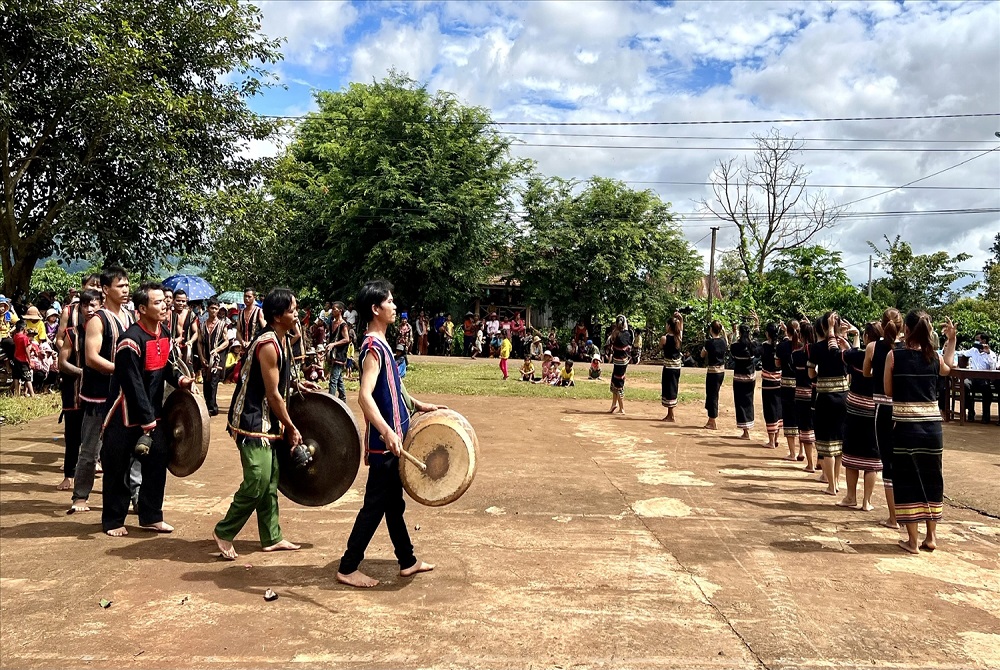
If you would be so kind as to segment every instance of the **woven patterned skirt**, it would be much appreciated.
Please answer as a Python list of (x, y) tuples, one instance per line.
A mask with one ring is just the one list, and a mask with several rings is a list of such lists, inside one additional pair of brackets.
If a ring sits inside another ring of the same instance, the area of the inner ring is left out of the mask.
[(624, 397), (625, 379), (628, 366), (628, 363), (620, 364), (614, 362), (610, 386), (611, 393), (619, 397)]
[(825, 457), (834, 457), (843, 453), (844, 428), (846, 413), (846, 402), (847, 392), (840, 391), (838, 392), (821, 392), (816, 395), (815, 416), (815, 434), (817, 453)]
[(940, 421), (909, 422), (896, 420), (893, 431), (892, 478), (897, 518), (900, 523), (914, 523), (922, 521), (938, 521), (942, 518), (943, 506), (943, 480), (942, 459), (943, 447), (942, 426)]
[(794, 401), (795, 413), (798, 429), (799, 438), (804, 443), (815, 443), (815, 434), (813, 428), (813, 411), (811, 398), (796, 397)]
[(798, 437), (799, 431), (795, 401), (795, 386), (782, 386), (780, 390), (781, 414), (784, 436), (787, 437)]
[(762, 405), (764, 417), (766, 425), (766, 429), (769, 434), (777, 434), (782, 427), (782, 408), (781, 389), (776, 387), (762, 387)]
[(738, 376), (734, 376), (733, 389), (736, 421), (738, 428), (748, 430), (754, 428), (754, 399), (756, 384), (753, 376), (747, 380), (743, 379)]
[(875, 427), (876, 445), (883, 467), (882, 476), (884, 488), (893, 488), (893, 444), (894, 436), (891, 404), (876, 404)]
[(719, 413), (719, 393), (724, 380), (725, 372), (711, 372), (706, 374), (705, 389), (706, 396), (705, 403), (705, 407), (709, 419), (717, 418)]
[(661, 378), (661, 402), (662, 406), (669, 408), (677, 406), (679, 383), (681, 370), (678, 359), (678, 363), (677, 367), (665, 365), (663, 368)]
[(871, 397), (859, 396), (849, 393), (847, 400), (847, 412), (845, 420), (843, 450), (843, 465), (854, 470), (869, 472), (880, 472), (883, 467), (879, 454), (875, 432), (875, 405)]

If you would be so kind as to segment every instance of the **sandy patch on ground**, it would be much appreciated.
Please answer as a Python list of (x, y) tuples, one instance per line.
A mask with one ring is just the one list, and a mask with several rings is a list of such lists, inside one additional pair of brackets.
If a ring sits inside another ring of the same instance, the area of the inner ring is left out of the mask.
[(673, 498), (665, 497), (656, 498), (638, 501), (632, 506), (637, 515), (643, 517), (685, 517), (692, 515), (692, 509), (687, 505), (681, 501)]

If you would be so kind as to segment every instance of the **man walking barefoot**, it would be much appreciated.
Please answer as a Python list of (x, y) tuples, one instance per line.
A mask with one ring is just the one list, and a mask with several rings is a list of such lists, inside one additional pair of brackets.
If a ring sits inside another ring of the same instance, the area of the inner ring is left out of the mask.
[[(436, 566), (418, 560), (415, 556), (403, 515), (405, 507), (398, 457), (409, 426), (409, 413), (404, 402), (400, 378), (386, 335), (387, 328), (396, 319), (396, 307), (391, 293), (392, 285), (386, 280), (375, 280), (364, 284), (357, 298), (359, 326), (368, 325), (360, 351), (361, 371), (359, 402), (366, 420), (365, 447), (365, 461), (369, 468), (364, 501), (349, 538), (336, 578), (340, 582), (354, 587), (367, 588), (376, 586), (379, 581), (358, 570), (367, 547), (384, 517), (400, 568), (400, 576), (405, 577), (432, 570)], [(421, 402), (411, 396), (415, 412), (429, 412), (443, 407)]]

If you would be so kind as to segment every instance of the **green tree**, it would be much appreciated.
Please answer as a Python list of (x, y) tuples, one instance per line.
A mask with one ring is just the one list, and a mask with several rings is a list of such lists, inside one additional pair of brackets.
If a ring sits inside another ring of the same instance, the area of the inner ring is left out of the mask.
[(925, 255), (914, 254), (911, 246), (897, 235), (893, 241), (884, 236), (887, 247), (883, 250), (872, 242), (867, 242), (876, 255), (875, 266), (885, 271), (886, 276), (873, 281), (873, 297), (877, 301), (903, 310), (916, 309), (931, 309), (955, 301), (963, 291), (952, 288), (956, 281), (974, 276), (972, 273), (956, 269), (956, 265), (969, 259), (971, 255), (963, 252), (951, 257), (943, 251)]
[(0, 0), (0, 255), (4, 292), (28, 288), (35, 261), (53, 253), (63, 258), (84, 257), (99, 251), (107, 260), (147, 273), (161, 257), (204, 247), (208, 213), (218, 187), (251, 184), (259, 174), (260, 163), (241, 154), (248, 140), (268, 138), (276, 125), (251, 113), (245, 102), (270, 82), (266, 67), (279, 59), (278, 42), (260, 36), (260, 10), (236, 0), (100, 0)]
[(391, 73), (384, 81), (352, 85), (338, 92), (320, 92), (315, 96), (319, 109), (301, 123), (271, 186), (275, 198), (288, 215), (288, 259), (294, 259), (295, 287), (312, 289), (323, 295), (351, 295), (363, 282), (374, 277), (386, 277), (395, 284), (397, 301), (403, 306), (417, 300), (442, 306), (466, 298), (497, 269), (513, 231), (511, 208), (514, 179), (527, 169), (527, 163), (510, 158), (511, 139), (499, 134), (486, 109), (462, 105), (454, 95), (442, 91), (434, 94), (401, 74)]
[(1000, 233), (997, 233), (993, 244), (989, 250), (993, 255), (984, 265), (984, 278), (981, 285), (982, 289), (980, 298), (985, 301), (990, 301), (1000, 304)]
[(49, 260), (41, 267), (34, 270), (31, 279), (29, 295), (33, 298), (43, 291), (51, 291), (60, 300), (64, 299), (70, 288), (80, 288), (80, 275), (70, 273), (55, 260)]
[(550, 306), (556, 319), (597, 317), (606, 319), (618, 313), (647, 317), (647, 322), (660, 323), (667, 312), (691, 296), (693, 288), (701, 274), (701, 258), (684, 237), (665, 203), (654, 192), (631, 190), (623, 182), (597, 177), (590, 179), (579, 194), (575, 194), (577, 183), (559, 178), (544, 179), (536, 176), (528, 180), (522, 199), (525, 233), (516, 244), (512, 276), (518, 279), (533, 304)]

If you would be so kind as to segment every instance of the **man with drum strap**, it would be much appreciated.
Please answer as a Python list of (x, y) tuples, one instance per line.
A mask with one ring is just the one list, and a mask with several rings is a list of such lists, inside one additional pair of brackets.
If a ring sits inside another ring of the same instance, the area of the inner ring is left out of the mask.
[[(292, 356), (289, 335), (297, 316), (297, 304), (293, 293), (287, 288), (275, 288), (264, 298), (262, 311), (268, 327), (253, 340), (246, 354), (228, 415), (228, 430), (235, 438), (242, 462), (243, 480), (224, 519), (216, 525), (213, 535), (223, 558), (234, 560), (238, 555), (231, 543), (256, 510), (259, 536), (264, 551), (297, 550), (300, 546), (283, 539), (279, 523), (277, 491), (279, 478), (278, 461), (274, 448), (295, 447), (303, 440), (287, 412), (286, 399), (292, 380)], [(309, 382), (300, 382), (300, 390), (318, 390), (317, 386)]]
[(169, 438), (164, 428), (158, 425), (161, 417), (165, 382), (178, 389), (193, 389), (195, 380), (181, 375), (169, 362), (172, 345), (171, 334), (163, 323), (167, 320), (162, 284), (150, 282), (142, 284), (133, 296), (139, 319), (124, 332), (116, 347), (112, 392), (113, 402), (104, 424), (103, 435), (102, 462), (105, 470), (102, 518), (102, 527), (107, 536), (120, 537), (128, 534), (125, 524), (131, 498), (129, 478), (133, 454), (141, 462), (142, 484), (138, 491), (137, 510), (140, 528), (160, 533), (172, 533), (173, 527), (163, 521), (162, 507), (166, 477), (167, 465), (170, 459)]
[(166, 312), (168, 321), (168, 330), (172, 336), (183, 361), (190, 367), (198, 337), (198, 320), (188, 305), (188, 296), (184, 290), (179, 289), (173, 292), (173, 312)]
[(246, 287), (244, 291), (244, 309), (239, 313), (237, 333), (237, 339), (243, 346), (245, 351), (249, 351), (249, 345), (263, 328), (268, 325), (261, 309), (256, 304), (256, 296), (254, 288)]
[[(63, 337), (67, 330), (81, 325), (83, 315), (79, 311), (78, 303), (68, 300), (68, 304), (63, 307), (62, 310), (56, 336), (56, 347), (61, 348), (63, 344)], [(94, 291), (101, 295), (100, 275), (96, 273), (91, 273), (82, 277), (81, 284), (81, 293), (90, 290)]]
[[(358, 514), (336, 576), (339, 582), (356, 587), (375, 587), (379, 582), (358, 570), (371, 539), (384, 517), (400, 568), (400, 575), (406, 577), (432, 570), (434, 565), (422, 562), (415, 557), (404, 518), (405, 505), (398, 457), (411, 420), (404, 399), (401, 382), (386, 336), (386, 330), (396, 319), (396, 307), (391, 293), (392, 285), (383, 279), (367, 282), (361, 289), (357, 299), (359, 326), (367, 326), (360, 352), (361, 382), (359, 402), (366, 420), (365, 445), (365, 461), (369, 469), (363, 506)], [(443, 407), (424, 403), (410, 396), (415, 412), (429, 412)]]
[(202, 331), (198, 338), (201, 363), (203, 368), (204, 396), (210, 417), (220, 414), (217, 399), (218, 385), (224, 370), (224, 358), (230, 343), (226, 337), (226, 322), (219, 317), (220, 306), (217, 299), (213, 297), (208, 302), (207, 310), (208, 318), (200, 327)]
[(108, 267), (101, 272), (100, 282), (104, 297), (104, 307), (86, 323), (82, 340), (79, 345), (82, 353), (83, 372), (79, 399), (83, 415), (81, 425), (81, 446), (75, 474), (72, 503), (67, 514), (89, 511), (88, 501), (93, 488), (100, 448), (102, 424), (106, 414), (118, 338), (133, 322), (132, 314), (123, 307), (129, 295), (129, 281), (126, 273), (121, 267)]

